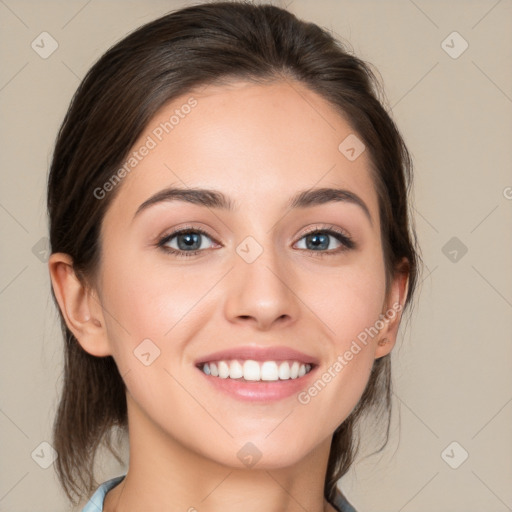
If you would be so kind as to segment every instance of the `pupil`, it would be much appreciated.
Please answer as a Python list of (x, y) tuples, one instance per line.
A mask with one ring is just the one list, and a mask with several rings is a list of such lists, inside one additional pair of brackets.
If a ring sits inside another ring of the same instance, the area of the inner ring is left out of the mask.
[(313, 247), (317, 249), (320, 245), (322, 249), (327, 249), (328, 245), (328, 237), (325, 235), (313, 234), (315, 235), (310, 235), (310, 240), (321, 238), (323, 238), (323, 241), (319, 243), (313, 242)]
[[(183, 234), (178, 237), (178, 245), (181, 250), (186, 249), (199, 249), (200, 245), (200, 241), (199, 240), (200, 234), (189, 233), (187, 234)], [(179, 243), (183, 239), (184, 244)]]

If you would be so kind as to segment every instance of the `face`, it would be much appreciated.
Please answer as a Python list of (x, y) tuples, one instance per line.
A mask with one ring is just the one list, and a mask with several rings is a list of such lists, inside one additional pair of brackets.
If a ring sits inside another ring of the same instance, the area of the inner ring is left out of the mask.
[[(103, 308), (107, 344), (126, 383), (130, 407), (165, 436), (207, 458), (232, 466), (242, 465), (236, 453), (249, 441), (263, 454), (259, 466), (275, 467), (294, 463), (327, 439), (355, 407), (365, 388), (375, 358), (386, 354), (376, 343), (382, 336), (364, 336), (393, 304), (385, 294), (385, 276), (377, 197), (371, 175), (368, 151), (349, 159), (338, 147), (354, 131), (321, 97), (299, 84), (277, 83), (265, 86), (238, 82), (185, 95), (161, 109), (134, 145), (120, 187), (103, 220), (101, 235), (102, 247), (97, 294)], [(305, 359), (315, 363), (310, 373), (296, 379), (246, 383), (205, 374), (195, 363), (207, 360), (214, 352), (245, 347), (260, 349), (279, 347), (294, 349), (304, 355), (266, 355), (263, 360), (275, 361)], [(231, 209), (211, 202), (212, 194), (195, 202), (192, 195), (147, 201), (168, 188), (211, 190), (224, 195)], [(289, 202), (299, 194), (325, 188), (343, 190), (335, 201), (332, 194), (316, 195), (317, 199), (291, 208)]]

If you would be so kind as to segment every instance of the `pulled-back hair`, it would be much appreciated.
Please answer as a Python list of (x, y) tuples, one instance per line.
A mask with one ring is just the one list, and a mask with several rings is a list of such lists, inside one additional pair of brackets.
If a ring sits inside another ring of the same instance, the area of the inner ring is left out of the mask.
[[(153, 117), (167, 102), (199, 87), (235, 80), (245, 80), (263, 84), (281, 80), (300, 82), (329, 102), (348, 122), (367, 148), (373, 181), (378, 197), (387, 286), (404, 256), (409, 262), (407, 308), (413, 296), (420, 261), (408, 206), (412, 175), (411, 159), (401, 135), (384, 107), (382, 87), (368, 64), (355, 56), (325, 29), (299, 19), (290, 12), (269, 4), (238, 2), (214, 2), (191, 6), (172, 12), (137, 29), (112, 47), (93, 65), (77, 89), (58, 134), (49, 173), (47, 198), (51, 252), (62, 252), (71, 255), (76, 275), (86, 284), (93, 281), (101, 257), (100, 226), (107, 210), (122, 184), (99, 201), (93, 191), (104, 184), (119, 168), (135, 142)], [(59, 311), (65, 346), (65, 361), (63, 386), (53, 428), (53, 445), (58, 453), (55, 465), (59, 480), (70, 500), (90, 494), (97, 485), (93, 469), (96, 452), (102, 442), (120, 460), (112, 449), (111, 435), (114, 428), (127, 429), (126, 388), (112, 356), (95, 357), (83, 350)], [(366, 413), (386, 414), (384, 447), (388, 442), (391, 417), (391, 363), (389, 354), (375, 360), (368, 383), (360, 400), (347, 419), (334, 431), (325, 481), (324, 496), (332, 504), (336, 491), (336, 482), (348, 471), (358, 452), (359, 442), (356, 427)]]

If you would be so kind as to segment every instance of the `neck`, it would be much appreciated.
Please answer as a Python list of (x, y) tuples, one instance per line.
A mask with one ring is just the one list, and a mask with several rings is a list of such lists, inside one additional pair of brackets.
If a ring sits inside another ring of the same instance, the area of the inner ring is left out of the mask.
[(277, 464), (248, 467), (234, 467), (220, 463), (196, 451), (190, 449), (149, 420), (127, 393), (130, 447), (130, 462), (126, 478), (107, 494), (104, 503), (104, 512), (122, 512), (174, 510), (193, 512), (207, 512), (212, 511), (235, 512), (243, 508), (244, 512), (302, 512), (306, 510), (313, 512), (335, 512), (334, 508), (324, 498), (323, 492), (331, 437), (318, 445), (303, 458), (283, 468)]

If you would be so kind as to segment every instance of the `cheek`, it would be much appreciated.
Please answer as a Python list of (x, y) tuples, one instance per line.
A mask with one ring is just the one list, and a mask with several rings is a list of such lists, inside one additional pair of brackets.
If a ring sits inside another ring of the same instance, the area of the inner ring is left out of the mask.
[(177, 265), (169, 266), (164, 258), (148, 261), (138, 255), (138, 261), (125, 252), (124, 257), (114, 261), (106, 261), (102, 278), (103, 287), (102, 300), (105, 312), (104, 317), (107, 325), (108, 335), (117, 360), (128, 357), (143, 340), (150, 339), (162, 350), (168, 347), (172, 340), (172, 350), (179, 353), (182, 344), (186, 342), (200, 326), (199, 315), (203, 321), (201, 312), (208, 302), (208, 293), (221, 277), (222, 273), (208, 271), (206, 268), (196, 271), (180, 269)]
[(326, 380), (338, 381), (333, 387), (344, 390), (354, 397), (360, 395), (363, 391), (372, 368), (374, 360), (376, 342), (379, 338), (379, 328), (383, 328), (380, 316), (385, 296), (385, 278), (383, 261), (375, 256), (376, 251), (373, 256), (364, 257), (352, 265), (339, 268), (336, 272), (315, 279), (315, 286), (310, 286), (302, 292), (308, 299), (308, 304), (325, 326), (322, 331), (328, 336), (327, 349), (329, 356), (327, 367), (331, 367), (330, 374), (337, 377), (331, 379), (327, 374)]
[(312, 309), (328, 328), (327, 332), (338, 349), (342, 349), (361, 332), (374, 325), (382, 311), (385, 295), (385, 279), (383, 262), (375, 257), (362, 257), (351, 265), (341, 266), (337, 269), (332, 269), (327, 273), (318, 275), (304, 283), (302, 295), (306, 298)]
[(311, 289), (307, 301), (326, 327), (323, 331), (329, 338), (325, 342), (327, 358), (315, 382), (298, 397), (300, 403), (304, 405), (310, 416), (316, 418), (321, 417), (326, 419), (325, 428), (330, 432), (334, 431), (350, 414), (359, 401), (367, 385), (375, 359), (375, 349), (378, 333), (375, 329), (383, 303), (385, 288), (385, 279), (380, 270), (380, 265), (346, 269), (337, 272), (336, 278), (317, 281), (317, 287)]

